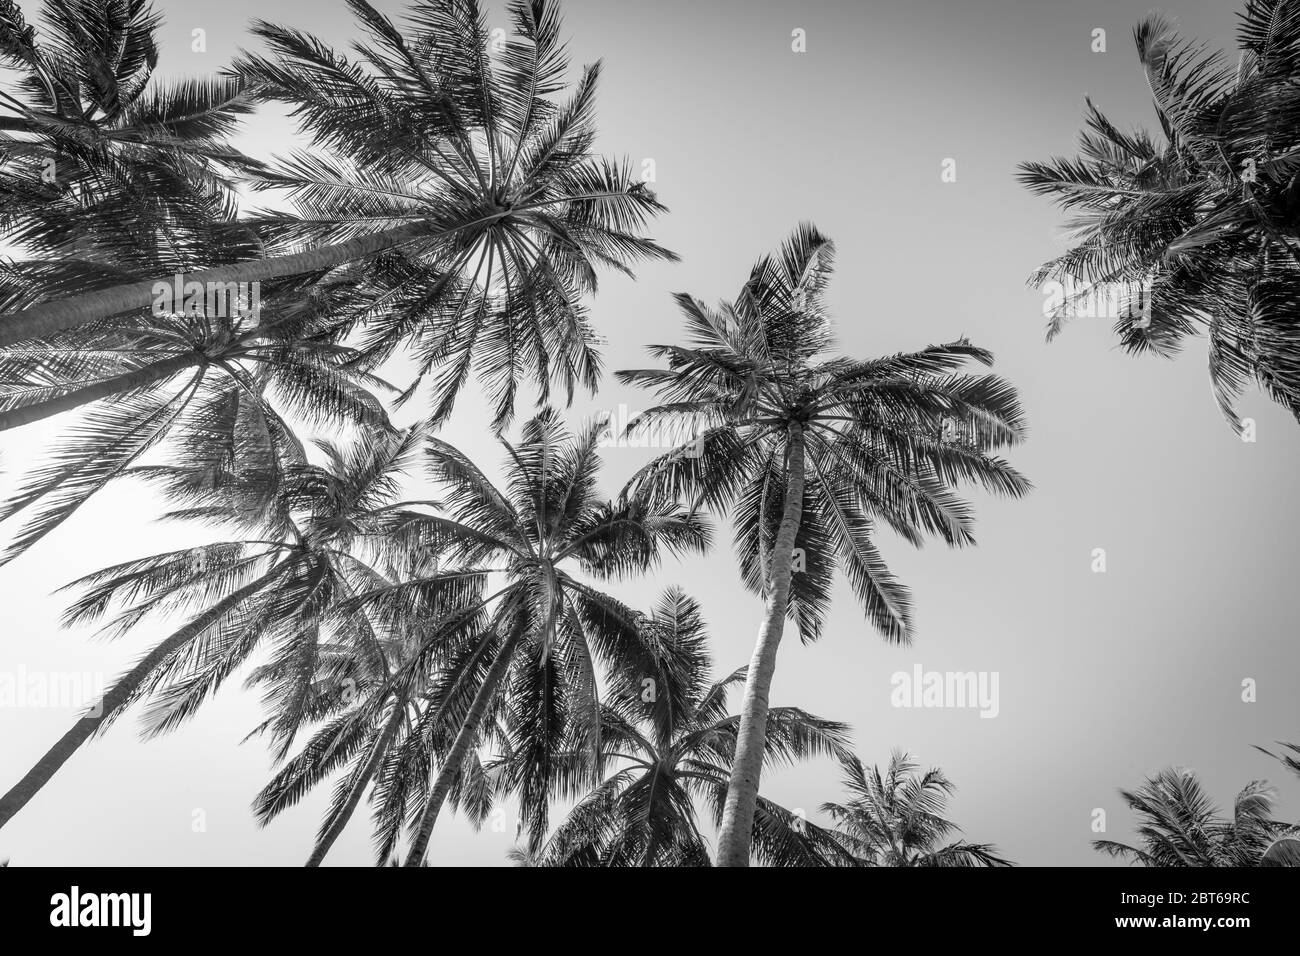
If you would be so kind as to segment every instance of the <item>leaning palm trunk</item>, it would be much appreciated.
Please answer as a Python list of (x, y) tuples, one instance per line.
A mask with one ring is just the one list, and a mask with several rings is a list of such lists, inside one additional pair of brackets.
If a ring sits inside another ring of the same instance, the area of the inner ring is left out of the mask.
[(765, 750), (770, 688), (775, 670), (777, 653), (786, 617), (792, 580), (794, 548), (801, 520), (805, 481), (804, 468), (804, 439), (801, 427), (793, 424), (789, 433), (787, 465), (787, 484), (781, 523), (772, 549), (764, 619), (747, 674), (735, 755), (727, 792), (716, 864), (721, 867), (745, 867), (749, 862), (752, 830), (758, 798), (760, 777)]
[(283, 564), (267, 574), (236, 591), (156, 646), (109, 690), (91, 712), (77, 721), (72, 727), (33, 767), (25, 776), (0, 799), (0, 828), (37, 794), (79, 747), (115, 716), (153, 670), (219, 620), (223, 615), (280, 574), (289, 565)]
[(0, 431), (29, 424), (107, 397), (120, 394), (161, 381), (185, 369), (198, 365), (204, 359), (198, 352), (193, 352), (159, 361), (117, 376), (111, 377), (52, 399), (0, 412)]
[[(182, 281), (204, 283), (243, 283), (269, 280), (329, 269), (385, 250), (417, 237), (438, 235), (449, 230), (439, 230), (423, 221), (390, 228), (346, 241), (293, 254), (249, 261), (185, 274)], [(74, 328), (94, 320), (126, 312), (149, 308), (155, 300), (155, 280), (149, 279), (36, 305), (8, 316), (0, 326), (0, 347)]]
[(365, 765), (356, 778), (345, 802), (329, 822), (324, 832), (319, 838), (305, 867), (318, 867), (350, 820), (382, 759), (405, 716), (405, 702), (399, 697), (394, 702), (393, 712), (368, 757)]
[(503, 644), (496, 658), (475, 695), (465, 719), (452, 746), (446, 755), (430, 793), (404, 867), (419, 867), (423, 862), (436, 820), (467, 753), (478, 735), (479, 729), (498, 688), (507, 671), (515, 649), (523, 635), (524, 627), (516, 625), (507, 641)]

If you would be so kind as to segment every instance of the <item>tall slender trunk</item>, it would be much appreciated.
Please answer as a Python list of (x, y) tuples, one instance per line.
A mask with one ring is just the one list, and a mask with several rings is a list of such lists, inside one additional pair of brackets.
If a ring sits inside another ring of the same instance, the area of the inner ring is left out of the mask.
[(0, 431), (17, 427), (64, 412), (103, 398), (123, 393), (162, 380), (199, 363), (202, 357), (198, 352), (192, 352), (156, 362), (146, 366), (93, 384), (54, 398), (0, 412)]
[(787, 484), (782, 516), (772, 551), (763, 622), (747, 674), (735, 755), (726, 797), (718, 849), (717, 867), (748, 867), (761, 770), (765, 751), (770, 689), (788, 607), (793, 570), (793, 553), (801, 520), (805, 480), (804, 438), (801, 425), (794, 424), (789, 429), (786, 469)]
[(260, 588), (266, 586), (289, 565), (281, 565), (230, 595), (156, 646), (106, 693), (93, 711), (79, 719), (33, 767), (29, 772), (0, 799), (0, 828), (37, 794), (79, 747), (116, 714), (150, 673), (169, 656), (186, 645), (233, 607)]
[(515, 625), (499, 652), (478, 690), (453, 744), (443, 761), (417, 828), (416, 835), (403, 867), (419, 867), (424, 859), (436, 820), (466, 755), (477, 736), (480, 726), (500, 683), (507, 672), (513, 653), (524, 633), (523, 626)]
[[(182, 275), (183, 282), (218, 283), (263, 281), (331, 268), (387, 249), (414, 238), (439, 234), (439, 230), (421, 221), (390, 228), (340, 243), (322, 246), (299, 253), (248, 261)], [(0, 318), (0, 347), (82, 325), (96, 319), (150, 307), (155, 300), (154, 285), (165, 278), (152, 279), (116, 286), (36, 305)]]
[(371, 750), (365, 763), (351, 789), (347, 799), (330, 821), (324, 833), (320, 835), (311, 855), (306, 863), (305, 867), (318, 867), (346, 826), (359, 803), (390, 743), (402, 723), (406, 713), (405, 701), (400, 697), (395, 699), (393, 712)]

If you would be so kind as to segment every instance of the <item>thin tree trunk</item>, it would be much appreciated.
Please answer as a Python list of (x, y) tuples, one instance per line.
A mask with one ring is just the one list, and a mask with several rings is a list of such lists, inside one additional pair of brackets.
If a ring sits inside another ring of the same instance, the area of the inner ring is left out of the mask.
[(786, 468), (787, 485), (781, 521), (773, 547), (763, 623), (747, 674), (735, 755), (726, 797), (718, 849), (717, 867), (748, 867), (761, 772), (765, 749), (770, 689), (788, 607), (793, 570), (793, 553), (801, 520), (805, 481), (804, 438), (801, 426), (795, 424), (790, 427)]
[[(326, 245), (299, 253), (243, 262), (181, 275), (182, 282), (218, 283), (263, 281), (331, 268), (387, 249), (414, 238), (439, 233), (425, 221), (393, 227), (336, 244)], [(172, 283), (174, 278), (161, 277), (112, 287), (36, 305), (0, 318), (0, 348), (25, 340), (45, 336), (115, 314), (149, 308), (155, 300), (154, 286), (157, 281)]]
[(466, 755), (474, 741), (491, 702), (507, 670), (514, 651), (523, 635), (524, 627), (516, 625), (501, 649), (479, 688), (454, 742), (443, 761), (417, 828), (416, 835), (403, 867), (419, 867), (424, 860), (431, 835), (439, 813)]
[(359, 803), (390, 743), (405, 717), (405, 702), (399, 698), (394, 701), (393, 713), (371, 751), (344, 804), (331, 821), (325, 832), (319, 837), (311, 855), (306, 863), (305, 867), (318, 867), (346, 826)]
[(103, 398), (127, 392), (169, 377), (185, 369), (197, 365), (201, 359), (200, 353), (193, 352), (163, 360), (99, 382), (54, 398), (0, 412), (0, 431), (17, 427), (64, 412)]
[(186, 645), (233, 607), (260, 588), (266, 586), (289, 565), (283, 564), (235, 592), (156, 646), (105, 694), (94, 711), (78, 720), (72, 727), (32, 768), (29, 772), (0, 799), (0, 828), (4, 825), (31, 800), (83, 743), (116, 714), (150, 673), (173, 653)]

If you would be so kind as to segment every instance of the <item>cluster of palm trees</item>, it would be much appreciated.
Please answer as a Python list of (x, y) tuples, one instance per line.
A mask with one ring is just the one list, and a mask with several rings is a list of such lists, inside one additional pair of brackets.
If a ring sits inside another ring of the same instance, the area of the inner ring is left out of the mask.
[[(1231, 818), (1224, 818), (1206, 793), (1195, 772), (1185, 768), (1167, 768), (1133, 791), (1120, 790), (1122, 799), (1139, 821), (1137, 831), (1140, 847), (1104, 839), (1094, 840), (1094, 849), (1109, 856), (1145, 866), (1164, 867), (1215, 867), (1300, 866), (1300, 823), (1292, 824), (1274, 819), (1275, 793), (1264, 781), (1252, 781), (1235, 796)], [(1300, 744), (1283, 744), (1279, 755), (1258, 747), (1300, 778)]]
[[(897, 752), (886, 769), (862, 767), (841, 724), (769, 700), (786, 621), (808, 642), (820, 637), (836, 571), (843, 572), (872, 628), (891, 643), (912, 640), (911, 599), (875, 545), (882, 525), (911, 543), (973, 544), (973, 509), (957, 492), (968, 483), (1014, 499), (1031, 486), (999, 453), (1023, 440), (1026, 422), (1013, 387), (987, 371), (993, 356), (965, 339), (871, 360), (837, 354), (825, 300), (835, 249), (813, 225), (801, 225), (716, 308), (682, 293), (683, 339), (649, 348), (657, 366), (615, 373), (656, 398), (628, 432), (671, 424), (693, 437), (656, 457), (613, 496), (600, 492), (600, 426), (568, 427), (556, 407), (600, 386), (604, 373), (590, 304), (603, 269), (631, 275), (636, 263), (677, 258), (646, 234), (664, 207), (629, 164), (594, 154), (597, 65), (572, 80), (555, 0), (511, 0), (509, 40), (493, 40), (477, 0), (417, 0), (399, 24), (361, 0), (348, 0), (360, 38), (345, 52), (298, 28), (256, 22), (264, 53), (240, 55), (220, 78), (165, 83), (155, 76), (157, 16), (148, 1), (46, 0), (38, 30), (12, 0), (0, 0), (0, 67), (17, 80), (0, 93), (0, 228), (22, 257), (0, 265), (0, 431), (76, 410), (77, 419), (0, 508), (0, 521), (21, 521), (0, 563), (16, 560), (105, 487), (124, 478), (151, 483), (168, 519), (220, 530), (216, 543), (132, 559), (73, 582), (67, 624), (97, 622), (114, 635), (156, 618), (169, 632), (0, 799), (3, 827), (80, 747), (136, 703), (150, 735), (179, 727), (237, 671), (264, 697), (263, 735), (281, 766), (253, 804), (264, 824), (332, 778), (333, 796), (307, 863), (319, 865), (364, 800), (372, 809), (376, 861), (422, 866), (445, 805), (479, 824), (506, 800), (517, 803), (527, 865), (1004, 865), (993, 847), (959, 840), (943, 814), (952, 784)], [(1122, 138), (1096, 113), (1088, 163), (1031, 167), (1031, 183), (1095, 214), (1085, 244), (1050, 268), (1137, 281), (1154, 271), (1163, 290), (1151, 338), (1174, 337), (1239, 289), (1275, 331), (1245, 347), (1239, 315), (1212, 326), (1222, 391), (1246, 360), (1275, 398), (1293, 402), (1282, 286), (1293, 289), (1294, 177), (1286, 179), (1296, 124), (1273, 124), (1274, 108), (1291, 110), (1300, 30), (1287, 4), (1251, 0), (1242, 39), (1253, 55), (1229, 86), (1149, 24), (1138, 32), (1171, 145)], [(719, 518), (730, 519), (740, 575), (764, 607), (751, 664), (714, 682), (700, 607), (675, 588), (645, 613), (611, 595), (607, 583), (653, 571), (664, 558), (707, 551)], [(823, 828), (759, 795), (765, 767), (820, 756), (842, 764), (849, 802), (825, 805)], [(438, 435), (471, 379), (486, 394), (504, 458), (497, 479)], [(231, 145), (243, 116), (271, 102), (289, 110), (304, 137), (304, 150), (263, 162)], [(1224, 187), (1215, 156), (1232, 136), (1257, 148), (1261, 180), (1243, 192)], [(158, 287), (257, 287), (257, 309), (219, 308), (201, 294), (159, 304)], [(1178, 234), (1144, 232), (1143, 217), (1168, 205), (1183, 216)], [(706, 808), (720, 834), (712, 857), (698, 820)], [(542, 410), (516, 423), (522, 386)], [(1281, 24), (1264, 36), (1250, 22), (1268, 14)], [(399, 429), (389, 416), (411, 408), (417, 423)], [(249, 191), (269, 197), (265, 209), (239, 199)]]
[[(154, 78), (156, 17), (148, 3), (48, 0), (39, 31), (9, 2), (0, 11), (0, 55), (20, 82), (2, 98), (4, 229), (25, 257), (5, 265), (0, 309), (0, 429), (78, 409), (77, 421), (0, 512), (23, 521), (2, 560), (16, 559), (109, 483), (128, 477), (153, 483), (170, 519), (220, 527), (218, 543), (134, 559), (77, 580), (66, 620), (121, 634), (148, 618), (180, 622), (0, 800), (3, 826), (85, 742), (139, 701), (149, 734), (179, 727), (238, 670), (263, 692), (268, 717), (257, 729), (284, 765), (254, 803), (265, 823), (331, 776), (339, 778), (310, 863), (319, 863), (364, 798), (373, 805), (377, 858), (421, 865), (445, 803), (478, 821), (505, 797), (517, 800), (530, 858), (685, 864), (708, 860), (693, 800), (711, 803), (721, 828), (717, 863), (798, 862), (875, 859), (861, 834), (845, 845), (758, 796), (763, 763), (822, 754), (850, 761), (844, 727), (767, 700), (786, 617), (807, 641), (818, 637), (835, 568), (845, 571), (869, 619), (889, 641), (910, 639), (908, 592), (886, 567), (872, 537), (881, 522), (916, 543), (928, 532), (953, 545), (971, 544), (971, 509), (953, 491), (966, 481), (1015, 497), (1029, 484), (995, 453), (1024, 436), (1015, 390), (995, 376), (964, 371), (992, 357), (965, 340), (865, 362), (835, 355), (823, 299), (834, 256), (830, 241), (808, 225), (754, 266), (735, 300), (714, 310), (683, 294), (687, 341), (651, 348), (667, 367), (618, 373), (661, 398), (631, 429), (671, 417), (690, 426), (693, 454), (668, 449), (611, 499), (599, 494), (598, 426), (569, 431), (551, 401), (600, 384), (602, 364), (587, 306), (603, 267), (630, 274), (637, 260), (676, 258), (645, 234), (662, 205), (627, 164), (593, 155), (596, 66), (571, 85), (555, 2), (512, 2), (512, 39), (497, 49), (475, 0), (415, 2), (400, 26), (362, 0), (349, 2), (365, 40), (346, 53), (296, 28), (256, 23), (266, 53), (241, 55), (219, 80), (165, 84)], [(710, 516), (732, 515), (742, 576), (766, 605), (753, 665), (710, 687), (697, 607), (679, 591), (648, 615), (621, 604), (600, 582), (647, 572), (663, 558), (710, 547)], [(437, 435), (471, 377), (489, 397), (505, 457), (499, 482)], [(240, 117), (263, 103), (282, 103), (299, 122), (310, 149), (264, 163), (230, 145)], [(203, 295), (158, 298), (158, 283), (181, 290), (257, 286), (258, 309), (216, 309)], [(508, 440), (521, 384), (544, 407)], [(238, 186), (270, 193), (281, 206), (250, 211), (235, 200)], [(391, 386), (382, 375), (397, 356), (414, 365), (412, 380)], [(551, 834), (549, 807), (576, 799), (575, 814)], [(744, 682), (741, 713), (726, 716), (726, 690)], [(419, 407), (418, 424), (396, 429), (390, 411)], [(417, 475), (429, 489), (403, 494)]]

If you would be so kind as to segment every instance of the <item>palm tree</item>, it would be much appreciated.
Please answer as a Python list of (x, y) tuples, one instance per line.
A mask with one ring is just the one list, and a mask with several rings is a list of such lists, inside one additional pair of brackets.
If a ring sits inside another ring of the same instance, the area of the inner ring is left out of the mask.
[[(355, 284), (307, 276), (268, 283), (259, 294), (223, 288), (199, 302), (154, 300), (148, 311), (99, 321), (0, 348), (0, 431), (87, 406), (86, 412), (0, 510), (0, 521), (27, 510), (32, 516), (0, 560), (9, 561), (65, 520), (95, 492), (132, 470), (150, 450), (189, 460), (207, 456), (211, 470), (259, 471), (269, 451), (298, 444), (283, 416), (336, 427), (345, 420), (386, 428), (386, 415), (367, 388), (384, 384), (359, 364), (359, 354), (340, 342), (349, 327), (337, 318), (342, 302), (355, 300)], [(31, 305), (46, 297), (163, 275), (179, 275), (196, 267), (255, 256), (260, 239), (248, 225), (233, 221), (232, 193), (220, 170), (256, 168), (220, 141), (250, 104), (240, 80), (160, 86), (152, 75), (157, 18), (143, 1), (105, 5), (73, 0), (54, 0), (45, 12), (51, 34), (39, 42), (14, 6), (0, 9), (0, 36), (26, 77), (21, 85), (31, 103), (9, 127), (27, 138), (21, 144), (59, 157), (60, 171), (48, 201), (31, 207), (9, 202), (8, 233), (32, 258), (0, 267), (0, 310)], [(61, 93), (51, 101), (44, 92), (47, 81)]]
[(979, 481), (987, 490), (1016, 497), (1026, 492), (1030, 484), (991, 450), (1020, 441), (1025, 429), (1013, 387), (993, 375), (958, 374), (967, 360), (990, 364), (992, 355), (964, 340), (863, 362), (829, 355), (833, 342), (822, 296), (832, 270), (832, 244), (811, 225), (800, 226), (777, 254), (758, 261), (737, 300), (714, 311), (684, 293), (676, 297), (687, 324), (688, 344), (652, 346), (651, 354), (668, 360), (668, 368), (618, 372), (618, 380), (654, 389), (663, 401), (630, 424), (628, 431), (684, 422), (700, 431), (696, 439), (656, 459), (632, 481), (641, 492), (681, 496), (716, 509), (731, 509), (744, 582), (765, 598), (765, 613), (746, 683), (739, 739), (718, 854), (719, 866), (746, 866), (757, 799), (772, 680), (786, 616), (794, 617), (805, 642), (818, 637), (836, 565), (843, 568), (868, 618), (888, 641), (906, 642), (911, 636), (909, 592), (889, 572), (872, 539), (879, 520), (916, 545), (927, 532), (954, 546), (973, 543), (971, 508), (950, 490), (960, 481)]
[[(22, 309), (47, 299), (257, 255), (257, 237), (237, 221), (230, 177), (260, 168), (224, 141), (253, 105), (242, 81), (232, 78), (166, 83), (154, 76), (160, 18), (146, 0), (107, 4), (85, 0), (48, 0), (40, 37), (15, 3), (0, 4), (0, 62), (18, 73), (15, 95), (0, 92), (0, 228), (27, 258), (0, 267), (0, 310)], [(133, 388), (185, 367), (165, 346), (173, 329), (160, 329), (164, 344), (160, 363), (142, 363), (136, 335), (118, 347), (111, 334), (123, 323), (99, 321), (83, 348), (71, 333), (33, 340), (20, 349), (6, 348), (4, 409), (0, 428), (9, 428)]]
[[(651, 676), (626, 670), (614, 671), (602, 710), (601, 740), (606, 761), (623, 765), (584, 796), (542, 847), (514, 853), (511, 858), (531, 866), (710, 866), (708, 847), (698, 828), (696, 801), (704, 801), (720, 824), (740, 717), (726, 714), (727, 691), (744, 680), (744, 667), (717, 681), (710, 683), (706, 628), (697, 603), (678, 588), (666, 590), (646, 623), (645, 632), (659, 662)], [(761, 798), (757, 811), (753, 840), (758, 860), (768, 865), (791, 866), (821, 865), (826, 855), (842, 855), (828, 834), (791, 811)], [(766, 760), (769, 765), (824, 755), (847, 759), (847, 726), (785, 706), (770, 711)]]
[(992, 844), (974, 844), (963, 840), (944, 842), (959, 828), (943, 816), (946, 804), (956, 788), (937, 767), (922, 774), (910, 755), (894, 750), (885, 773), (876, 765), (868, 772), (855, 756), (844, 762), (844, 783), (850, 795), (849, 803), (825, 803), (820, 810), (829, 815), (837, 827), (836, 838), (856, 865), (886, 867), (989, 867), (1013, 865), (999, 856)]
[[(276, 739), (281, 756), (313, 712), (312, 678), (330, 610), (355, 597), (370, 568), (354, 552), (362, 544), (384, 550), (383, 538), (371, 532), (381, 520), (400, 520), (403, 508), (392, 500), (398, 476), (425, 437), (420, 428), (401, 433), (367, 432), (349, 453), (322, 442), (325, 466), (290, 460), (284, 470), (258, 476), (262, 486), (249, 487), (249, 481), (212, 483), (208, 474), (183, 465), (158, 466), (148, 473), (169, 496), (191, 506), (173, 511), (170, 516), (241, 527), (247, 536), (133, 560), (93, 573), (65, 587), (84, 590), (63, 616), (68, 626), (93, 621), (121, 608), (103, 629), (108, 636), (121, 635), (148, 616), (192, 612), (186, 623), (151, 649), (0, 800), (0, 827), (25, 805), (85, 741), (101, 731), (136, 699), (153, 698), (144, 718), (150, 736), (175, 728), (197, 710), (259, 647), (269, 647), (272, 657), (257, 674), (275, 716), (263, 729)], [(241, 498), (253, 497), (252, 509)]]
[(1135, 39), (1160, 125), (1160, 135), (1122, 132), (1090, 102), (1078, 158), (1024, 163), (1019, 176), (1024, 186), (1074, 213), (1068, 224), (1074, 245), (1031, 275), (1030, 284), (1060, 283), (1048, 333), (1052, 338), (1082, 302), (1113, 296), (1119, 314), (1114, 333), (1129, 352), (1174, 355), (1187, 337), (1204, 330), (1209, 342), (1211, 384), (1224, 415), (1240, 431), (1233, 402), (1252, 377), (1272, 399), (1300, 416), (1300, 353), (1296, 349), (1297, 305), (1300, 288), (1300, 5), (1296, 0), (1247, 0), (1238, 25), (1238, 62), (1179, 37), (1161, 17), (1152, 15), (1136, 26)]
[[(443, 558), (438, 574), (377, 588), (359, 598), (360, 603), (392, 607), (407, 604), (425, 589), (451, 581), (492, 579), (495, 589), (480, 604), (491, 607), (490, 619), (473, 654), (491, 663), (479, 683), (418, 813), (405, 866), (421, 863), (442, 805), (485, 730), (496, 733), (496, 715), (504, 716), (517, 749), (507, 787), (521, 794), (536, 835), (545, 834), (547, 797), (556, 784), (557, 755), (580, 751), (595, 758), (598, 729), (596, 661), (613, 668), (645, 668), (646, 656), (635, 611), (583, 580), (641, 573), (655, 566), (663, 552), (703, 551), (710, 535), (701, 518), (661, 499), (651, 503), (630, 496), (611, 503), (597, 496), (599, 426), (593, 425), (572, 436), (549, 408), (524, 424), (519, 443), (502, 442), (506, 450), (504, 490), (499, 489), (461, 452), (439, 439), (429, 439), (426, 459), (444, 511), (436, 516), (404, 516), (387, 533), (421, 539)], [(407, 798), (393, 799), (389, 819), (400, 819)], [(565, 785), (576, 786), (587, 770), (579, 767)], [(423, 654), (415, 654), (405, 668), (423, 668)], [(395, 789), (411, 793), (408, 771)]]
[[(1300, 867), (1300, 823), (1289, 833), (1281, 836), (1262, 854), (1260, 862), (1262, 866), (1279, 866)], [(1277, 753), (1259, 747), (1255, 748), (1278, 761), (1290, 772), (1300, 778), (1300, 744), (1279, 741), (1278, 746), (1284, 749)]]
[[(241, 55), (232, 71), (264, 100), (283, 103), (299, 118), (312, 140), (311, 151), (290, 157), (261, 173), (256, 185), (286, 191), (300, 209), (298, 215), (261, 215), (252, 222), (272, 253), (259, 259), (198, 270), (184, 278), (201, 283), (253, 282), (331, 270), (361, 260), (372, 291), (355, 318), (364, 326), (364, 348), (379, 357), (405, 343), (414, 349), (422, 377), (437, 365), (432, 421), (440, 422), (474, 367), (493, 395), (499, 426), (509, 418), (520, 371), (529, 370), (544, 398), (553, 379), (571, 392), (578, 383), (593, 389), (600, 373), (593, 335), (578, 300), (595, 288), (599, 265), (628, 273), (631, 261), (674, 256), (642, 235), (645, 224), (663, 208), (627, 164), (600, 160), (589, 151), (595, 135), (593, 105), (599, 67), (587, 67), (567, 102), (553, 99), (564, 89), (567, 62), (556, 4), (547, 0), (516, 0), (509, 5), (514, 34), (497, 58), (477, 0), (433, 0), (413, 6), (403, 30), (363, 0), (348, 1), (368, 39), (355, 61), (306, 33), (261, 22), (254, 28), (273, 56)], [(153, 284), (144, 279), (13, 310), (0, 321), (0, 346), (69, 329), (112, 315), (149, 307)]]
[(1109, 856), (1148, 866), (1200, 867), (1257, 866), (1273, 842), (1289, 829), (1288, 824), (1272, 819), (1273, 793), (1264, 781), (1251, 781), (1235, 798), (1231, 820), (1222, 817), (1192, 770), (1171, 767), (1161, 771), (1134, 791), (1120, 791), (1123, 800), (1138, 817), (1138, 846), (1107, 840), (1093, 840), (1094, 849)]
[[(398, 848), (404, 832), (413, 829), (424, 814), (440, 775), (436, 771), (456, 744), (480, 690), (498, 659), (502, 643), (498, 637), (504, 623), (499, 615), (486, 614), (464, 630), (437, 662), (425, 666), (424, 692), (413, 699), (407, 729), (395, 739), (375, 768), (371, 801), (374, 806), (373, 842), (377, 861), (399, 866)], [(478, 830), (486, 820), (504, 791), (499, 770), (486, 763), (475, 748), (466, 749), (455, 772), (446, 767), (453, 780), (441, 799), (464, 816)], [(505, 695), (499, 695), (488, 706), (480, 721), (479, 743), (501, 748), (508, 735), (502, 723)], [(573, 690), (567, 674), (561, 671), (550, 674), (559, 697)], [(440, 624), (430, 632), (454, 630), (459, 617), (451, 615), (450, 626)], [(584, 754), (570, 764), (577, 766), (591, 757)], [(483, 604), (470, 604), (472, 610), (481, 610)], [(551, 752), (552, 766), (561, 761)], [(543, 793), (541, 800), (544, 805), (549, 795)], [(418, 665), (407, 670), (418, 674)], [(501, 683), (512, 685), (510, 676)], [(429, 866), (427, 859), (417, 865)]]
[(230, 195), (225, 176), (257, 167), (224, 140), (253, 103), (237, 78), (161, 82), (154, 74), (158, 53), (155, 35), (161, 19), (147, 0), (105, 4), (94, 0), (46, 0), (41, 35), (27, 23), (19, 6), (10, 0), (0, 3), (0, 64), (18, 73), (13, 93), (0, 92), (0, 195), (4, 200), (0, 223), (34, 252), (58, 247), (84, 254), (89, 231), (138, 241), (147, 234), (174, 240), (187, 232), (187, 215), (192, 208)]
[[(452, 715), (466, 708), (475, 683), (482, 678), (483, 662), (467, 652), (483, 622), (480, 614), (463, 642), (434, 660), (430, 674), (411, 673), (404, 680), (392, 680), (433, 633), (457, 616), (459, 602), (473, 603), (482, 597), (481, 588), (468, 594), (461, 588), (419, 592), (412, 605), (396, 616), (379, 616), (354, 608), (338, 615), (337, 636), (331, 647), (316, 658), (318, 703), (310, 709), (317, 720), (330, 719), (258, 795), (253, 808), (263, 826), (350, 760), (352, 765), (335, 787), (332, 801), (306, 866), (319, 866), (348, 823), (368, 788), (383, 774), (391, 756), (429, 745), (424, 728), (452, 723)], [(393, 555), (385, 571), (373, 569), (363, 576), (368, 587), (385, 586), (436, 573), (436, 558), (421, 549)]]
[(25, 512), (31, 515), (0, 558), (0, 564), (13, 559), (68, 519), (86, 500), (113, 481), (146, 470), (150, 453), (167, 461), (183, 462), (214, 477), (223, 471), (256, 474), (300, 447), (290, 422), (337, 427), (350, 423), (391, 430), (386, 411), (369, 389), (388, 385), (356, 364), (357, 353), (339, 341), (340, 329), (331, 302), (347, 292), (291, 279), (277, 284), (260, 308), (186, 311), (96, 324), (0, 350), (0, 430), (86, 405), (64, 436), (47, 451), (44, 463), (30, 470), (12, 498), (0, 508), (0, 521)]
[[(360, 354), (339, 344), (348, 327), (338, 316), (358, 294), (354, 283), (297, 278), (259, 287), (213, 289), (211, 295), (175, 298), (171, 280), (148, 314), (119, 317), (0, 349), (0, 430), (10, 429), (99, 401), (131, 395), (197, 369), (234, 365), (276, 368), (293, 349), (313, 359), (311, 365), (337, 368), (355, 378), (360, 376)], [(79, 261), (50, 263), (39, 259), (11, 265), (0, 272), (0, 303), (34, 301), (57, 287), (75, 288), (125, 274), (180, 274), (195, 262), (240, 256), (252, 233), (233, 237), (225, 224), (210, 218), (205, 223), (189, 222), (191, 238), (203, 242), (202, 248), (172, 245), (162, 249), (134, 249), (128, 264), (126, 246), (115, 247), (112, 266)]]

